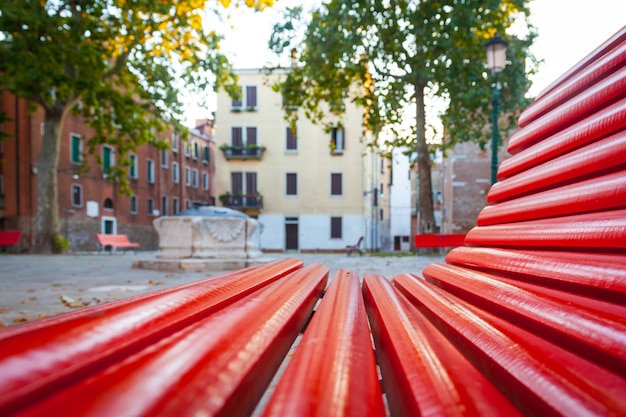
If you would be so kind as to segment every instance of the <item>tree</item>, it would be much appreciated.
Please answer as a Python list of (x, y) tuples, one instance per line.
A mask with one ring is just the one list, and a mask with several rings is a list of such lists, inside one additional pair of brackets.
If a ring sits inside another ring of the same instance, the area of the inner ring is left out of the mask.
[[(489, 1), (457, 0), (440, 1), (331, 0), (315, 10), (304, 32), (303, 42), (298, 38), (298, 25), (302, 10), (298, 8), (288, 10), (282, 22), (275, 25), (269, 47), (280, 56), (289, 50), (298, 60), (275, 89), (282, 92), (290, 106), (299, 106), (309, 119), (323, 123), (341, 113), (343, 99), (349, 99), (365, 108), (364, 127), (374, 133), (375, 141), (383, 127), (391, 130), (394, 139), (384, 145), (409, 146), (416, 151), (419, 181), (420, 233), (432, 233), (435, 229), (431, 176), (431, 156), (437, 145), (427, 143), (426, 102), (428, 96), (441, 97), (450, 104), (441, 116), (447, 135), (446, 146), (452, 146), (458, 141), (474, 141), (482, 145), (488, 142), (489, 132), (484, 129), (489, 119), (489, 103), (492, 91), (486, 67), (484, 44), (494, 34), (506, 35), (509, 45), (507, 53), (508, 66), (500, 76), (502, 113), (510, 115), (500, 129), (505, 133), (514, 126), (514, 113), (528, 103), (525, 95), (530, 85), (527, 75), (533, 73), (536, 62), (527, 51), (535, 36), (534, 29), (528, 21), (527, 0)], [(407, 107), (415, 110), (412, 130), (407, 133), (397, 127), (403, 124)], [(287, 118), (294, 126), (298, 113), (287, 111)], [(526, 34), (516, 36), (511, 30), (514, 25), (525, 30)]]
[(108, 180), (120, 182), (123, 190), (127, 183), (126, 174), (127, 154), (137, 146), (149, 142), (161, 148), (168, 145), (154, 141), (154, 133), (172, 125), (180, 129), (183, 109), (178, 90), (185, 87), (203, 93), (211, 82), (216, 89), (222, 86), (233, 95), (237, 94), (235, 77), (225, 56), (219, 52), (220, 36), (214, 31), (204, 30), (203, 13), (220, 13), (219, 7), (244, 5), (260, 10), (273, 4), (273, 0), (219, 0), (205, 8), (205, 0), (47, 0), (3, 0), (0, 10), (0, 70), (2, 87), (42, 108), (45, 115), (44, 130), (38, 166), (38, 202), (35, 226), (35, 252), (51, 252), (55, 238), (60, 232), (56, 175), (63, 122), (70, 111), (81, 115), (96, 133), (87, 142), (87, 152), (94, 154), (97, 146), (106, 143), (115, 147), (120, 164), (107, 172)]

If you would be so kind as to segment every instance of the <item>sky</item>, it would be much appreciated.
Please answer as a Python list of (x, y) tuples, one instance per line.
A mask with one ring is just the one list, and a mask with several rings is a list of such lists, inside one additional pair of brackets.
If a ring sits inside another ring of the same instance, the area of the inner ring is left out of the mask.
[[(538, 72), (533, 79), (533, 85), (529, 93), (534, 97), (552, 82), (587, 55), (626, 24), (626, 0), (532, 0), (530, 4), (532, 22), (539, 32), (532, 49), (536, 57), (542, 60)], [(279, 17), (279, 10), (287, 6), (306, 4), (305, 8), (314, 3), (320, 3), (316, 0), (276, 0), (274, 8), (258, 13), (243, 9), (230, 10), (232, 28), (227, 28), (222, 48), (237, 69), (252, 68), (261, 68), (273, 57), (267, 49), (267, 44), (273, 25)], [(190, 108), (188, 112), (191, 123), (195, 117), (201, 118), (209, 115), (215, 108), (215, 100), (212, 100), (211, 108), (207, 109)]]

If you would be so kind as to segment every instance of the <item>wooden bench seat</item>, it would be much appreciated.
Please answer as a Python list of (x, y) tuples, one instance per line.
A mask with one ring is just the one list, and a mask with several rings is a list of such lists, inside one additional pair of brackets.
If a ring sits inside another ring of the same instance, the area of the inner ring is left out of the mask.
[(135, 250), (141, 246), (138, 243), (130, 242), (127, 236), (122, 234), (117, 235), (109, 234), (96, 234), (96, 236), (102, 252), (108, 247), (111, 249), (111, 254), (113, 248), (119, 248), (124, 250), (131, 249)]
[(424, 415), (515, 416), (519, 415), (626, 416), (626, 192), (624, 185), (626, 166), (621, 149), (626, 129), (626, 108), (615, 109), (626, 97), (621, 78), (626, 64), (626, 27), (540, 96), (520, 118), (520, 129), (510, 141), (511, 157), (504, 162), (475, 228), (465, 236), (464, 245), (451, 250), (444, 263), (431, 264), (422, 271), (407, 271), (394, 277), (340, 270), (331, 277), (327, 266), (287, 259), (34, 322), (0, 331), (0, 415), (47, 416), (51, 415), (302, 416), (407, 416)]

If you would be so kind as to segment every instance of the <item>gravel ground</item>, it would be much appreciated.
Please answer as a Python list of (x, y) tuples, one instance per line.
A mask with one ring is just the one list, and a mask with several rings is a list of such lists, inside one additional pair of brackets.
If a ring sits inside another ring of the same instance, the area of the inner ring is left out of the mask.
[[(40, 255), (0, 255), (0, 328), (53, 316), (78, 309), (151, 291), (224, 274), (228, 271), (210, 271), (170, 272), (132, 268), (133, 261), (155, 259), (155, 252), (124, 253), (110, 255), (85, 254), (48, 256)], [(380, 274), (390, 279), (401, 273), (414, 273), (420, 275), (426, 265), (436, 262), (443, 262), (444, 255), (381, 256), (348, 256), (341, 254), (265, 254), (262, 259), (270, 261), (290, 257), (301, 259), (305, 264), (322, 263), (330, 267), (330, 278), (339, 269), (351, 269), (360, 276), (370, 273)]]

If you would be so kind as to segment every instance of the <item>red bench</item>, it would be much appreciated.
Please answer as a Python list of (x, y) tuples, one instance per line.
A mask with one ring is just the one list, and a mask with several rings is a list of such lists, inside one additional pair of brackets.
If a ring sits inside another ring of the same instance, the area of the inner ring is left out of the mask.
[(466, 234), (419, 234), (415, 235), (415, 246), (417, 249), (426, 248), (441, 248), (463, 246)]
[(97, 239), (101, 249), (101, 252), (107, 248), (119, 248), (124, 250), (131, 249), (135, 250), (141, 246), (137, 243), (130, 242), (126, 235), (100, 234), (96, 234)]
[(19, 242), (22, 232), (20, 231), (0, 231), (0, 247), (3, 247), (15, 245)]
[[(361, 278), (347, 269), (337, 271), (327, 289), (328, 267), (287, 259), (90, 308), (0, 331), (0, 415), (229, 415), (355, 415), (418, 415), (626, 415), (626, 165), (626, 27), (544, 94), (520, 118), (521, 129), (510, 140), (511, 157), (500, 166), (499, 181), (489, 192), (489, 205), (479, 214), (478, 225), (467, 234), (464, 246), (451, 250), (444, 263), (432, 264), (425, 269), (387, 278), (369, 273)], [(620, 92), (610, 91), (615, 82)]]

